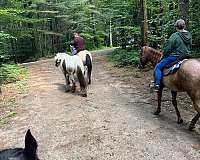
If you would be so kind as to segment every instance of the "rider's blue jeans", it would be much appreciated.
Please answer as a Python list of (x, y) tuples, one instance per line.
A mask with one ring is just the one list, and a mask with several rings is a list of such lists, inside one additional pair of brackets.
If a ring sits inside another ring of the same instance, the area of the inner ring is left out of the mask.
[(73, 47), (72, 50), (72, 55), (76, 55), (77, 53), (77, 51), (75, 47)]
[(155, 76), (154, 84), (160, 87), (161, 81), (163, 77), (163, 70), (165, 67), (166, 66), (171, 63), (177, 60), (177, 56), (171, 55), (161, 60), (156, 66), (154, 72), (154, 78)]

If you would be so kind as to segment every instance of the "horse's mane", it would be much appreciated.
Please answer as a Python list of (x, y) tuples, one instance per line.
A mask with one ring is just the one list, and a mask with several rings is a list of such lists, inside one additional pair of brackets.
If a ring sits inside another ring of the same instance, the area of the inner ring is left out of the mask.
[(158, 62), (163, 55), (162, 52), (153, 48), (148, 46), (144, 46), (142, 49), (143, 54), (147, 54), (144, 56), (148, 56), (148, 57), (151, 61), (155, 61)]

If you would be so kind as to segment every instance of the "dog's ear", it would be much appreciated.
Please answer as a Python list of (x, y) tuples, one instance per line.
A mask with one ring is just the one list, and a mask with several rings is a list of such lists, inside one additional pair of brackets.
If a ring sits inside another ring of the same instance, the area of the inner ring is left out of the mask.
[(28, 156), (26, 157), (36, 157), (36, 154), (38, 145), (36, 140), (31, 133), (30, 129), (29, 129), (26, 134), (25, 139), (25, 145), (24, 154)]

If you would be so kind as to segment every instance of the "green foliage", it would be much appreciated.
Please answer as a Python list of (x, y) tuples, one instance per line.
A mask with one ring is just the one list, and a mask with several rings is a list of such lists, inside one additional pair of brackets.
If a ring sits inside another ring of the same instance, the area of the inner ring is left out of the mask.
[(1, 116), (0, 114), (0, 124), (4, 124), (11, 118), (15, 117), (17, 113), (13, 111), (10, 111), (5, 114)]
[[(72, 37), (74, 31), (79, 31), (86, 41), (86, 45), (87, 49), (96, 49), (103, 46), (110, 46), (110, 31), (112, 34), (113, 46), (120, 46), (125, 49), (130, 46), (133, 48), (141, 45), (140, 16), (140, 1), (136, 0), (123, 0), (125, 1), (117, 0), (114, 1), (102, 0), (38, 0), (0, 0), (0, 63), (12, 61), (21, 62), (36, 60), (41, 57), (54, 55), (55, 52), (59, 52), (66, 51), (69, 47)], [(179, 6), (180, 0), (153, 0), (147, 1), (148, 25), (148, 37), (149, 45), (155, 48), (162, 46), (172, 33), (175, 32), (173, 25), (176, 19), (181, 17), (180, 16)], [(192, 33), (193, 37), (193, 48), (197, 53), (200, 48), (199, 42), (200, 38), (200, 18), (199, 14), (200, 2), (199, 0), (190, 1), (189, 29)]]
[(3, 64), (0, 68), (0, 84), (4, 84), (18, 81), (21, 80), (19, 79), (27, 76), (27, 72), (26, 69), (20, 67), (20, 66), (13, 64)]
[(125, 66), (132, 65), (137, 66), (139, 61), (139, 55), (137, 51), (133, 50), (129, 51), (122, 49), (116, 49), (112, 54), (108, 56), (108, 59), (112, 62), (116, 63), (117, 66)]

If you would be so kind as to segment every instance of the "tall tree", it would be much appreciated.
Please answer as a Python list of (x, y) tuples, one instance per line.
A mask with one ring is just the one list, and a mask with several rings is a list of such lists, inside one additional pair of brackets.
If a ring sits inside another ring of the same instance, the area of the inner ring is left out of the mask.
[(148, 44), (148, 34), (147, 30), (148, 31), (147, 16), (147, 5), (146, 0), (140, 0), (141, 7), (140, 8), (141, 12), (140, 10), (141, 20), (141, 37), (142, 35), (141, 45), (143, 46)]
[(185, 20), (187, 26), (189, 22), (189, 1), (191, 0), (179, 0), (179, 7), (180, 13), (180, 17)]

